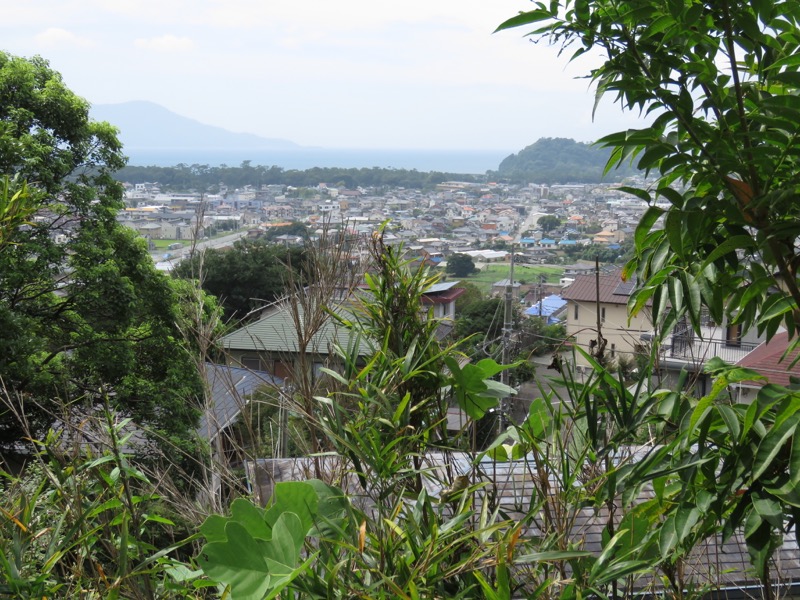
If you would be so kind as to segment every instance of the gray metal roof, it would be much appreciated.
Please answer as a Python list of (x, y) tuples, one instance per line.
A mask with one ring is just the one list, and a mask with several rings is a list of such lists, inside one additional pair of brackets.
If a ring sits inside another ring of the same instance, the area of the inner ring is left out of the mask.
[(445, 291), (446, 291), (455, 286), (460, 282), (456, 281), (452, 281), (450, 282), (445, 282), (437, 283), (433, 285), (426, 289), (424, 293), (427, 294), (439, 293)]
[(210, 401), (209, 410), (205, 411), (201, 417), (197, 430), (199, 435), (206, 440), (212, 440), (226, 427), (233, 423), (249, 401), (252, 394), (259, 388), (263, 386), (280, 387), (282, 383), (281, 379), (262, 371), (255, 371), (243, 368), (208, 363), (204, 365)]
[[(744, 590), (759, 583), (751, 567), (745, 539), (741, 531), (737, 532), (726, 541), (719, 535), (711, 537), (698, 544), (682, 564), (686, 580), (710, 584), (716, 590)], [(541, 475), (532, 460), (527, 458), (521, 460), (502, 462), (486, 458), (477, 464), (477, 480), (490, 483), (496, 492), (494, 499), (504, 517), (517, 522), (525, 521), (530, 510), (535, 510), (540, 485), (534, 480)], [(270, 496), (273, 484), (280, 481), (302, 480), (314, 476), (315, 461), (321, 461), (323, 471), (339, 469), (348, 461), (343, 457), (326, 456), (321, 458), (261, 459), (249, 465), (252, 480), (262, 482), (261, 497), (265, 500)], [(571, 520), (571, 538), (576, 547), (598, 554), (603, 550), (603, 534), (609, 519), (607, 506), (575, 508), (574, 520)], [(435, 481), (425, 479), (425, 485), (431, 495), (438, 496), (444, 486), (448, 470), (454, 475), (471, 473), (472, 456), (459, 451), (444, 454), (430, 453), (423, 456), (428, 476)], [(776, 552), (773, 565), (773, 583), (782, 587), (800, 580), (800, 551), (793, 530), (784, 537), (784, 542)], [(340, 483), (351, 501), (364, 507), (369, 506), (355, 477), (347, 477)], [(638, 590), (648, 589), (653, 584), (658, 591), (659, 581), (653, 575), (645, 573), (639, 576), (633, 587)], [(523, 532), (519, 542), (540, 537), (545, 533), (536, 526), (540, 519), (533, 519)], [(653, 498), (653, 489), (644, 488), (633, 502), (642, 502)], [(551, 489), (557, 488), (557, 478), (550, 472)], [(621, 511), (617, 510), (614, 518), (615, 524), (619, 525)], [(634, 454), (641, 453), (643, 447), (626, 449)], [(476, 497), (476, 511), (480, 510), (480, 497)], [(254, 471), (263, 471), (260, 477)]]

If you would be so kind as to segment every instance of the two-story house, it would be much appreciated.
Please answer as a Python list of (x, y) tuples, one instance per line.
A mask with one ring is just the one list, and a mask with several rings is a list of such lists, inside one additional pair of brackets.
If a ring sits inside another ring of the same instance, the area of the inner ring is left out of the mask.
[[(622, 355), (633, 357), (641, 345), (641, 335), (652, 330), (651, 311), (647, 306), (638, 314), (629, 319), (627, 304), (635, 285), (634, 281), (623, 281), (620, 269), (608, 273), (592, 274), (578, 274), (570, 285), (564, 289), (561, 295), (562, 299), (567, 301), (566, 320), (567, 335), (574, 340), (574, 344), (589, 353), (597, 342), (597, 327), (599, 319), (602, 335), (606, 342), (605, 354), (610, 360)], [(588, 364), (584, 357), (576, 354), (578, 364)]]

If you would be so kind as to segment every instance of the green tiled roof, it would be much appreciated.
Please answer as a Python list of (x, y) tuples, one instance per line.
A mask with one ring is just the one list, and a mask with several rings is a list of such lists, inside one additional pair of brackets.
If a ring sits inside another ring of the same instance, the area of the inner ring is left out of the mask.
[[(298, 353), (297, 335), (291, 308), (287, 301), (278, 304), (258, 320), (223, 337), (220, 341), (226, 350), (285, 353)], [(329, 354), (336, 344), (346, 349), (350, 344), (351, 332), (336, 321), (332, 316), (328, 316), (322, 326), (314, 335), (307, 351), (316, 354)], [(370, 345), (362, 340), (359, 346), (359, 356), (371, 353)], [(339, 306), (332, 310), (348, 319), (348, 307)], [(297, 310), (301, 321), (304, 317), (303, 308), (298, 306)]]

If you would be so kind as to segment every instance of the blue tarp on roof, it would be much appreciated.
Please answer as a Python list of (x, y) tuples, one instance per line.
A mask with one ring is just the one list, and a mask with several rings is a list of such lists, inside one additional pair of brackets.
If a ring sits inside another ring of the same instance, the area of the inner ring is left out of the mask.
[(552, 315), (557, 312), (567, 304), (567, 301), (562, 299), (560, 296), (553, 294), (542, 299), (541, 302), (534, 303), (531, 307), (524, 311), (524, 314), (528, 316), (540, 316), (540, 307), (541, 309), (541, 316), (547, 317), (549, 323), (558, 322), (557, 319), (552, 318)]

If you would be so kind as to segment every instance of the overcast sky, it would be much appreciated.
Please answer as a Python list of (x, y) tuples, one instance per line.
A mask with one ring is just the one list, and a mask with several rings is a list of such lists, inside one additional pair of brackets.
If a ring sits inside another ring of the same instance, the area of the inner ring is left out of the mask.
[(592, 123), (593, 96), (587, 80), (577, 79), (591, 68), (590, 58), (571, 64), (553, 48), (524, 39), (524, 29), (492, 34), (500, 22), (532, 6), (523, 0), (407, 0), (399, 3), (374, 0), (65, 0), (0, 0), (3, 51), (22, 56), (40, 55), (48, 59), (70, 88), (93, 103), (105, 104), (136, 100), (150, 100), (182, 115), (230, 130), (286, 139), (302, 145), (341, 148), (503, 149), (513, 153), (542, 137), (569, 137), (588, 142), (636, 123), (612, 104), (603, 105)]

